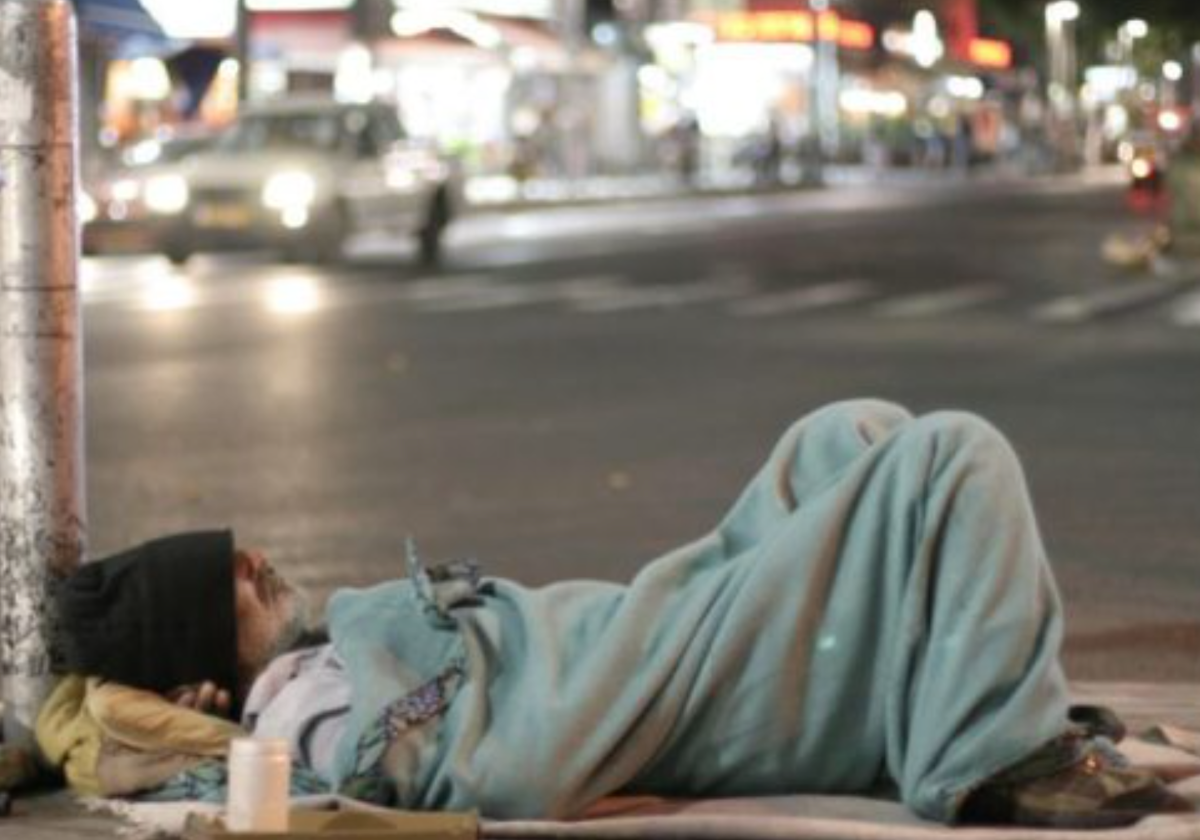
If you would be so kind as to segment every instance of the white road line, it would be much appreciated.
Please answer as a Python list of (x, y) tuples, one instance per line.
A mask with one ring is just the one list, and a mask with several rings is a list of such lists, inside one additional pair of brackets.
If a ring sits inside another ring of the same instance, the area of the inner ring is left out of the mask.
[(606, 300), (625, 293), (629, 286), (627, 279), (619, 275), (607, 274), (574, 278), (556, 283), (559, 299), (570, 305), (583, 305), (600, 300)]
[(621, 289), (610, 295), (601, 295), (589, 300), (576, 300), (571, 302), (571, 308), (578, 312), (593, 314), (604, 314), (646, 308), (672, 309), (690, 305), (726, 300), (746, 294), (753, 289), (753, 278), (739, 274), (724, 276), (718, 276), (691, 283), (633, 286)]
[(935, 291), (902, 296), (888, 300), (875, 307), (876, 314), (886, 318), (926, 318), (963, 310), (993, 302), (1003, 297), (1006, 293), (1006, 289), (998, 284), (978, 283)]
[(730, 313), (738, 317), (766, 317), (825, 308), (852, 303), (871, 296), (877, 291), (875, 285), (867, 280), (848, 279), (804, 287), (799, 289), (760, 296), (735, 303), (730, 308)]
[(430, 298), (427, 291), (425, 299), (415, 302), (415, 307), (424, 312), (447, 313), (481, 311), (550, 303), (562, 301), (573, 303), (606, 300), (619, 293), (624, 287), (624, 278), (614, 275), (598, 275), (557, 281), (518, 283), (496, 279), (484, 285), (465, 287), (461, 293), (438, 298)]
[(486, 288), (482, 288), (465, 294), (415, 302), (413, 307), (423, 312), (436, 313), (456, 313), (508, 308), (548, 302), (556, 297), (554, 290), (533, 285), (517, 285), (497, 282)]
[(1200, 291), (1195, 291), (1181, 297), (1172, 307), (1171, 320), (1174, 324), (1185, 327), (1200, 327)]
[(459, 275), (448, 277), (435, 277), (423, 279), (406, 284), (399, 290), (397, 296), (403, 300), (416, 303), (425, 303), (458, 299), (487, 291), (495, 287), (498, 282), (496, 278), (486, 275)]
[(1118, 286), (1110, 286), (1088, 294), (1070, 295), (1054, 299), (1035, 308), (1032, 312), (1033, 319), (1046, 323), (1067, 324), (1083, 322), (1143, 305), (1165, 296), (1180, 286), (1181, 282), (1175, 278), (1149, 281), (1131, 280)]

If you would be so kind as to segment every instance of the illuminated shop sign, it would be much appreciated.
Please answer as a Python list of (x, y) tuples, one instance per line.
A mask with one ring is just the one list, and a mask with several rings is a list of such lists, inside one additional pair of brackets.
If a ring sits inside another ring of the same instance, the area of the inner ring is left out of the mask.
[(479, 14), (546, 19), (552, 18), (556, 12), (554, 0), (393, 0), (394, 6), (401, 11), (443, 12), (468, 12)]
[(875, 34), (873, 27), (864, 22), (846, 19), (833, 12), (815, 14), (809, 11), (759, 11), (755, 12), (728, 12), (715, 15), (714, 26), (718, 40), (729, 42), (753, 42), (774, 43), (832, 41), (847, 49), (868, 50), (874, 46)]
[(285, 12), (308, 11), (340, 11), (350, 9), (353, 5), (353, 0), (245, 0), (247, 10), (257, 12)]
[(1011, 45), (1004, 41), (977, 37), (971, 39), (968, 45), (968, 57), (971, 62), (981, 67), (1000, 69), (1006, 69), (1012, 66), (1013, 58)]

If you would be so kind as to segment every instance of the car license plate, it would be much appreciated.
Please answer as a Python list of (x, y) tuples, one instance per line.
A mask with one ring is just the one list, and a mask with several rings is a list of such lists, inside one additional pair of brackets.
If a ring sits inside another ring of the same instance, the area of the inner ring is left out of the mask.
[(242, 203), (210, 203), (198, 206), (195, 213), (195, 219), (197, 224), (203, 227), (218, 228), (242, 228), (248, 226), (252, 220), (250, 209)]

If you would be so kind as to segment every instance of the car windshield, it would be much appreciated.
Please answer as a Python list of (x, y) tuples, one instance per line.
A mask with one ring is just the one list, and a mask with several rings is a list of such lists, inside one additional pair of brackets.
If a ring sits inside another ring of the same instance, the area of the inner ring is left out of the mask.
[(150, 138), (123, 148), (120, 152), (118, 165), (131, 169), (159, 164), (177, 162), (191, 155), (204, 150), (214, 143), (214, 135), (205, 134), (195, 136), (175, 137), (168, 139)]
[(196, 137), (194, 138), (178, 138), (163, 142), (159, 153), (158, 162), (176, 162), (196, 153), (203, 151), (214, 143), (213, 137)]
[(284, 149), (300, 149), (326, 151), (337, 150), (341, 135), (341, 121), (335, 113), (324, 114), (252, 115), (240, 119), (220, 140), (220, 147), (227, 151), (260, 151)]

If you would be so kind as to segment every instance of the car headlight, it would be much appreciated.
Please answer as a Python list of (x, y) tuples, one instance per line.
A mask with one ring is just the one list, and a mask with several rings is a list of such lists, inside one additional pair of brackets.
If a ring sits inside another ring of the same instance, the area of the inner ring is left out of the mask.
[(138, 181), (131, 178), (115, 180), (110, 186), (109, 192), (112, 199), (116, 201), (127, 203), (135, 201), (139, 196), (141, 190), (141, 186)]
[(316, 199), (317, 186), (313, 177), (307, 173), (296, 171), (276, 173), (268, 179), (262, 191), (262, 202), (266, 208), (282, 212), (289, 209), (309, 207)]
[(187, 207), (190, 200), (190, 191), (186, 179), (178, 175), (160, 175), (151, 178), (146, 181), (143, 192), (143, 199), (148, 209), (153, 212), (167, 215), (179, 213)]
[(95, 221), (98, 215), (98, 207), (96, 201), (86, 192), (80, 191), (77, 207), (78, 220), (81, 225), (85, 225)]

